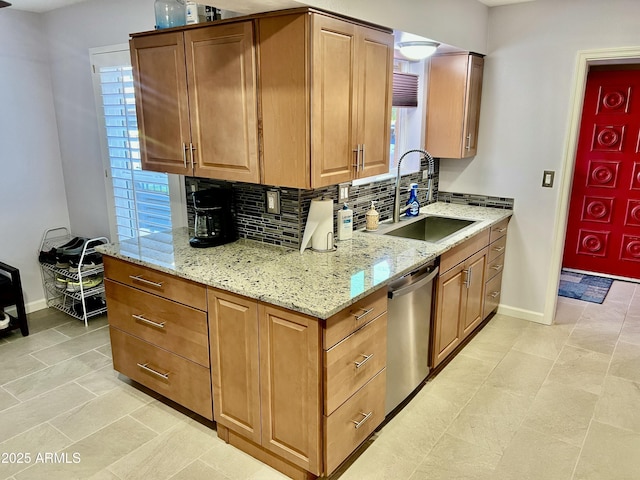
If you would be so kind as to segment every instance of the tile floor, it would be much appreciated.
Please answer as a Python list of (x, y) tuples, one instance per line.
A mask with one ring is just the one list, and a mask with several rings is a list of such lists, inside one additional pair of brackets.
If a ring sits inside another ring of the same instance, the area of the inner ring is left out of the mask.
[[(635, 479), (640, 478), (640, 285), (615, 282), (603, 306), (559, 297), (557, 323), (550, 327), (497, 315), (439, 375), (424, 386), (414, 398), (360, 449), (359, 455), (332, 476), (341, 480), (526, 479)], [(172, 408), (143, 388), (132, 384), (112, 370), (106, 317), (92, 320), (87, 330), (83, 324), (55, 311), (44, 310), (30, 315), (31, 335), (23, 339), (18, 332), (0, 340), (0, 478), (15, 480), (32, 479), (277, 480), (286, 477), (219, 440), (214, 430), (183, 411)]]

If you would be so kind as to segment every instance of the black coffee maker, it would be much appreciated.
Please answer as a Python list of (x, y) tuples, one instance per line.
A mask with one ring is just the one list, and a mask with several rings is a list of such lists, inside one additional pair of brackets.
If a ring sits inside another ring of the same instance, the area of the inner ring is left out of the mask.
[(189, 242), (192, 247), (200, 248), (216, 246), (232, 242), (238, 238), (232, 192), (230, 188), (221, 187), (192, 192), (193, 205), (195, 213), (194, 230), (194, 235)]

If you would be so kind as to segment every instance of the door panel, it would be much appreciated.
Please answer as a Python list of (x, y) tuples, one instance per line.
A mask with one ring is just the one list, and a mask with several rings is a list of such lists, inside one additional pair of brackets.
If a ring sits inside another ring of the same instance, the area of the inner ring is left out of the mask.
[(637, 279), (640, 266), (640, 152), (640, 70), (635, 70), (589, 71), (585, 93), (571, 197), (563, 263), (564, 267)]

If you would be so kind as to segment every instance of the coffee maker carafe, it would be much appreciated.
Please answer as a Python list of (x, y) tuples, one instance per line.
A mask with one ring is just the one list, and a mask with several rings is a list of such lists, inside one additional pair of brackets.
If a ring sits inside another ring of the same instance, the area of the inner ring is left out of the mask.
[(238, 239), (235, 217), (234, 207), (232, 199), (232, 190), (227, 188), (212, 188), (192, 193), (193, 205), (195, 213), (194, 230), (194, 237), (189, 242), (192, 247), (201, 248), (221, 245), (232, 242)]

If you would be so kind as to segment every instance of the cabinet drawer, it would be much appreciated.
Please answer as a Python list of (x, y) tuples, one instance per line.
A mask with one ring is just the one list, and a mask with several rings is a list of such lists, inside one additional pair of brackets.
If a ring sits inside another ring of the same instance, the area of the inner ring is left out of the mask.
[(485, 294), (485, 300), (483, 314), (483, 318), (486, 318), (492, 311), (496, 309), (499, 304), (501, 292), (502, 272), (494, 277), (486, 283)]
[(490, 243), (495, 242), (499, 238), (505, 236), (507, 232), (508, 223), (511, 218), (507, 218), (492, 226), (490, 230)]
[(208, 368), (210, 360), (209, 351), (207, 317), (206, 313), (118, 283), (107, 279), (105, 285), (108, 307), (108, 316), (109, 324), (153, 344), (189, 359)]
[(494, 242), (489, 245), (488, 262), (490, 263), (499, 256), (504, 254), (506, 246), (507, 237), (503, 236)]
[(325, 474), (331, 474), (374, 430), (384, 419), (384, 414), (386, 379), (386, 369), (384, 369), (332, 414), (324, 417), (325, 429)]
[(487, 266), (486, 270), (485, 279), (489, 280), (498, 274), (502, 273), (504, 266), (504, 254), (500, 254), (500, 255), (492, 260), (487, 262)]
[(340, 341), (371, 320), (375, 318), (387, 310), (387, 289), (383, 287), (371, 294), (339, 312), (326, 320), (326, 327), (323, 332), (324, 349), (327, 350)]
[(114, 368), (119, 372), (208, 419), (213, 420), (210, 375), (209, 369), (145, 342), (110, 325), (110, 333)]
[(450, 250), (442, 254), (440, 264), (440, 274), (443, 274), (483, 248), (487, 246), (489, 242), (489, 229), (482, 231)]
[(144, 291), (152, 293), (201, 310), (206, 311), (206, 286), (152, 269), (110, 257), (104, 256), (105, 277)]
[(386, 365), (386, 339), (387, 317), (385, 313), (352, 334), (324, 353), (325, 377), (325, 414), (329, 415), (354, 393), (366, 383)]

